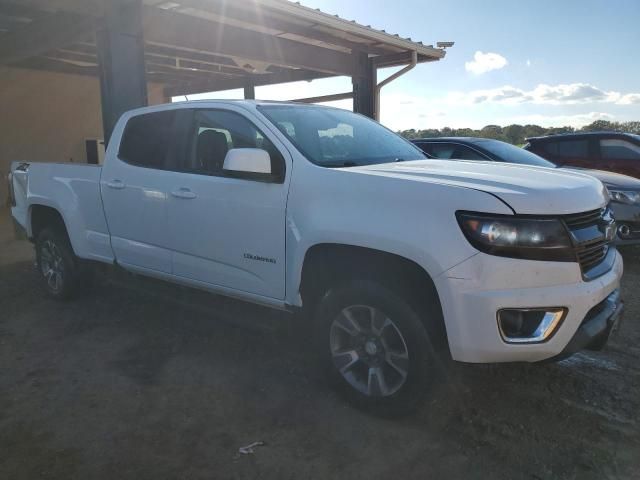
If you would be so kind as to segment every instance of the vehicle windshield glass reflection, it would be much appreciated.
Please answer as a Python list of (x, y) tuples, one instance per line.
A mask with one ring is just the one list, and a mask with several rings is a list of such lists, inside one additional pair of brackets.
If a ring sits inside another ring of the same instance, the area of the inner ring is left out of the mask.
[(354, 113), (334, 108), (313, 106), (270, 105), (258, 107), (306, 157), (315, 164), (325, 167), (348, 167), (414, 160), (423, 160), (427, 158), (420, 150), (408, 141), (374, 121)]

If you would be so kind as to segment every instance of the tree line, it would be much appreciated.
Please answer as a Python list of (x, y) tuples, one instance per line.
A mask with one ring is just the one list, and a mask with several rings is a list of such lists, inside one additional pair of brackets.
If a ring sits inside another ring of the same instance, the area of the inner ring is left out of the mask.
[(596, 131), (616, 131), (640, 134), (640, 121), (620, 122), (614, 122), (603, 120), (597, 120), (590, 124), (578, 129), (570, 126), (545, 128), (537, 125), (522, 125), (514, 124), (503, 127), (496, 125), (488, 125), (480, 129), (461, 128), (457, 129), (446, 127), (439, 129), (428, 129), (420, 130), (410, 129), (397, 132), (409, 139), (435, 137), (478, 137), (496, 139), (520, 146), (526, 142), (526, 138), (531, 137), (565, 133)]

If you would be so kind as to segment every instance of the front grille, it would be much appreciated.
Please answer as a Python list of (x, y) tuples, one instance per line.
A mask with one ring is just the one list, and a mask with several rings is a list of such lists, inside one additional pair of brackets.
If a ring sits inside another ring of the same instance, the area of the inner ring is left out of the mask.
[(583, 271), (586, 272), (592, 268), (600, 264), (601, 261), (605, 258), (608, 251), (608, 247), (605, 242), (601, 241), (596, 244), (582, 249), (577, 252), (579, 262)]
[(604, 209), (598, 209), (586, 212), (577, 214), (568, 215), (564, 217), (564, 221), (569, 228), (573, 230), (574, 229), (581, 228), (585, 226), (596, 225), (600, 222), (602, 218), (604, 213)]
[(613, 238), (612, 235), (606, 233), (612, 229), (615, 233), (615, 226), (609, 208), (603, 208), (586, 212), (564, 216), (563, 220), (571, 235), (577, 259), (581, 267), (584, 276), (601, 264), (607, 256)]

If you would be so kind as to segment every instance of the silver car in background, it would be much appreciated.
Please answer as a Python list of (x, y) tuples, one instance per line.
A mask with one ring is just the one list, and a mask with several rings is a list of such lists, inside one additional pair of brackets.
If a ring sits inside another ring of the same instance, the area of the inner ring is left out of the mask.
[(582, 172), (597, 178), (607, 187), (611, 198), (611, 206), (617, 225), (617, 232), (616, 241), (618, 245), (640, 244), (640, 180), (629, 176), (611, 172), (575, 167), (558, 167), (553, 163), (531, 152), (508, 143), (492, 139), (469, 137), (440, 137), (416, 139), (410, 140), (431, 157), (440, 159), (493, 161), (522, 164)]

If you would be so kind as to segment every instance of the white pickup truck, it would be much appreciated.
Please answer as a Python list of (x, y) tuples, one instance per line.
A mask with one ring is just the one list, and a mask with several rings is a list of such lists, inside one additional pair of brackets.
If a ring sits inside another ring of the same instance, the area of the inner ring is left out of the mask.
[(117, 124), (107, 150), (104, 166), (40, 163), (14, 163), (10, 180), (13, 216), (36, 246), (37, 262), (47, 290), (54, 297), (69, 298), (81, 288), (83, 276), (94, 262), (108, 263), (141, 274), (285, 310), (304, 309), (314, 326), (314, 344), (330, 379), (357, 405), (379, 411), (403, 413), (418, 405), (448, 358), (463, 362), (533, 362), (562, 357), (583, 348), (602, 348), (622, 309), (618, 291), (624, 265), (612, 242), (615, 230), (604, 185), (590, 176), (538, 167), (480, 162), (428, 160), (415, 146), (370, 119), (342, 110), (310, 105), (245, 101), (188, 102), (145, 108), (126, 113)]

